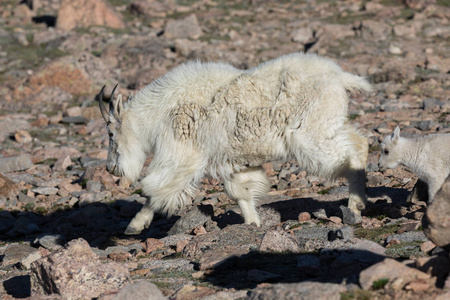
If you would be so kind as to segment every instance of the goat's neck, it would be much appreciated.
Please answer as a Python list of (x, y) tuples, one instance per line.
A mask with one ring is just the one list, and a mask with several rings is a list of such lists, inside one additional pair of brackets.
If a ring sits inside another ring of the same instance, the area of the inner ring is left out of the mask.
[(400, 163), (407, 167), (412, 171), (418, 175), (421, 176), (425, 175), (423, 165), (426, 164), (426, 156), (424, 155), (426, 151), (424, 144), (419, 141), (406, 138), (401, 138), (400, 142), (402, 143), (403, 155)]

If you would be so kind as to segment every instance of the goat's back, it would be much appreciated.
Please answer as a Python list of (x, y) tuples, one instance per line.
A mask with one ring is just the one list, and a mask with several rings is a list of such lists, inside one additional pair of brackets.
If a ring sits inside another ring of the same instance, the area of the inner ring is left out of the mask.
[(202, 106), (208, 105), (213, 101), (213, 97), (219, 89), (244, 72), (226, 63), (203, 63), (199, 61), (191, 61), (180, 65), (154, 81), (145, 87), (137, 94), (133, 100), (137, 105), (152, 103), (152, 106), (160, 106), (173, 107), (180, 104), (190, 103), (194, 102)]

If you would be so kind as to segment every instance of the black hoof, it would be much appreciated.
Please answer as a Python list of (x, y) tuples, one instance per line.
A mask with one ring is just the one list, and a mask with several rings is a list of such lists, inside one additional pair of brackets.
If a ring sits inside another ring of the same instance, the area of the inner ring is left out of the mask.
[(128, 226), (125, 231), (125, 234), (128, 235), (136, 235), (140, 234), (142, 230), (139, 230), (132, 227)]

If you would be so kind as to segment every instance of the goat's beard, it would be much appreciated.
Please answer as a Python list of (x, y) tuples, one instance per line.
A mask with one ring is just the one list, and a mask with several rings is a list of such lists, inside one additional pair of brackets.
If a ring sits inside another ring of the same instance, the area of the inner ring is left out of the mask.
[(121, 174), (121, 176), (126, 177), (129, 181), (134, 182), (138, 180), (146, 158), (145, 153), (135, 148), (130, 155), (125, 156), (121, 154), (120, 161), (116, 167), (118, 174)]

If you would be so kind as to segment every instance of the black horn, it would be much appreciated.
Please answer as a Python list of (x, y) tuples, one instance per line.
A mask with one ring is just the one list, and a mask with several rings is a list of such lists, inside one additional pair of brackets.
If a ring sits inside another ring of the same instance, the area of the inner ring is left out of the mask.
[(119, 84), (116, 84), (111, 93), (109, 105), (109, 110), (111, 115), (114, 115), (114, 94), (116, 89), (118, 85)]
[(109, 122), (110, 117), (108, 112), (103, 102), (104, 88), (105, 90), (106, 85), (104, 85), (101, 90), (99, 94), (99, 105), (101, 113), (103, 117), (106, 122)]

